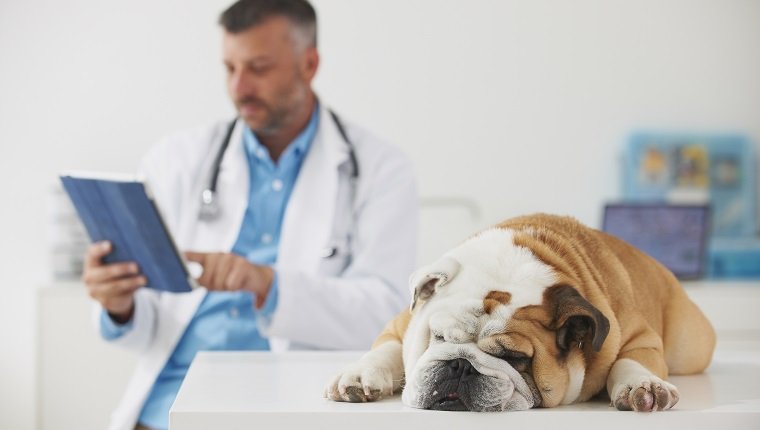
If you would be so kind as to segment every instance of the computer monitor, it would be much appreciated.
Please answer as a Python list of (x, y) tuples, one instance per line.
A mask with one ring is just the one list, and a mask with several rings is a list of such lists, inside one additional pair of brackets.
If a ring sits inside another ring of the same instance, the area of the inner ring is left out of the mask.
[(661, 203), (615, 203), (605, 205), (602, 230), (631, 244), (654, 258), (670, 270), (680, 279), (695, 279), (703, 276), (705, 269), (705, 257), (707, 236), (709, 232), (709, 207), (705, 205), (676, 205)]

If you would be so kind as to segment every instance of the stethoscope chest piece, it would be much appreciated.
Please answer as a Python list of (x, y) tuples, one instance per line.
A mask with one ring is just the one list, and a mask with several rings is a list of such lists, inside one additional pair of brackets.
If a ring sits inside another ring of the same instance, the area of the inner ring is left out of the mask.
[(325, 259), (333, 257), (337, 254), (337, 248), (333, 246), (329, 246), (324, 248), (323, 248), (320, 253), (320, 257)]
[(218, 202), (216, 198), (216, 193), (209, 189), (204, 189), (201, 196), (201, 203), (198, 217), (201, 220), (206, 221), (210, 221), (214, 219), (218, 216), (219, 212), (219, 206)]

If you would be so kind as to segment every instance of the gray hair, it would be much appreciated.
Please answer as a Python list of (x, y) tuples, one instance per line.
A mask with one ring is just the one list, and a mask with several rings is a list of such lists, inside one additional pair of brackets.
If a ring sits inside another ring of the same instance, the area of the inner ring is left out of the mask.
[(317, 47), (317, 31), (316, 12), (310, 3), (305, 0), (239, 0), (230, 6), (220, 15), (219, 24), (229, 33), (236, 34), (258, 25), (273, 17), (284, 17), (292, 23), (294, 39), (301, 47)]

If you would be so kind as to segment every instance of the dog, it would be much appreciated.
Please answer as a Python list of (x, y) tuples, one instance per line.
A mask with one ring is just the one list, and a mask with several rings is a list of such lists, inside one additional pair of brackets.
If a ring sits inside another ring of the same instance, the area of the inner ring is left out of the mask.
[(583, 225), (572, 218), (540, 214), (509, 219), (466, 240), (433, 263), (417, 270), (409, 280), (414, 293), (411, 307), (387, 324), (368, 352), (329, 382), (323, 395), (332, 401), (367, 402), (393, 395), (402, 389), (402, 402), (409, 407), (438, 410), (511, 411), (584, 402), (605, 390), (617, 410), (658, 411), (672, 408), (679, 400), (678, 388), (666, 381), (668, 374), (692, 374), (702, 372), (711, 362), (716, 340), (715, 330), (699, 308), (691, 301), (672, 273), (652, 258), (619, 239)]

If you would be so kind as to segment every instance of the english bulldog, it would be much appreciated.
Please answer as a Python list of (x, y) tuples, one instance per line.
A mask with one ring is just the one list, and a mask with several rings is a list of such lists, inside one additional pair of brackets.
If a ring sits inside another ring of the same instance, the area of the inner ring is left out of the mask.
[(410, 279), (413, 296), (412, 306), (387, 324), (369, 352), (330, 381), (324, 395), (334, 401), (361, 402), (376, 400), (402, 390), (402, 402), (409, 407), (440, 410), (506, 411), (555, 406), (585, 401), (606, 389), (612, 403), (618, 410), (657, 411), (672, 408), (680, 398), (677, 388), (666, 380), (668, 374), (691, 374), (703, 371), (711, 361), (717, 337), (709, 321), (690, 299), (671, 272), (636, 248), (603, 232), (586, 227), (572, 218), (540, 214), (508, 220), (467, 240), (435, 262), (416, 271)]

